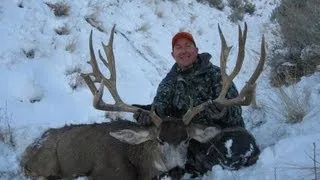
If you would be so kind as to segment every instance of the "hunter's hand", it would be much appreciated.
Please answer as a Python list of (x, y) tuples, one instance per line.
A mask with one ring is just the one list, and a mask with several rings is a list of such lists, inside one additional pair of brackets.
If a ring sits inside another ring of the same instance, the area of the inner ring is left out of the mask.
[(150, 119), (149, 113), (139, 109), (139, 110), (136, 111), (133, 115), (133, 116), (137, 121), (138, 124), (144, 126), (148, 126), (152, 124), (151, 117)]
[(227, 108), (221, 105), (214, 103), (212, 104), (211, 104), (207, 106), (207, 110), (210, 114), (211, 117), (215, 119), (220, 119), (224, 116), (225, 116), (227, 112)]

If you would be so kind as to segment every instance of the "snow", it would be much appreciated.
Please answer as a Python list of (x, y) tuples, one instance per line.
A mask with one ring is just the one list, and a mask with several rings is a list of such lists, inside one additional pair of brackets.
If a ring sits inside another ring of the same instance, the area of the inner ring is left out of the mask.
[[(69, 85), (75, 83), (78, 68), (87, 72), (91, 70), (87, 62), (89, 58), (88, 43), (89, 33), (93, 29), (93, 45), (95, 50), (101, 49), (101, 41), (107, 43), (112, 26), (116, 23), (116, 32), (114, 42), (114, 50), (116, 61), (117, 81), (118, 91), (123, 101), (129, 104), (146, 104), (151, 102), (156, 92), (157, 85), (169, 70), (174, 62), (171, 56), (171, 38), (179, 30), (189, 31), (193, 34), (200, 52), (208, 52), (212, 54), (212, 63), (219, 65), (220, 43), (217, 25), (220, 24), (229, 45), (233, 45), (229, 58), (227, 72), (231, 71), (237, 57), (237, 24), (230, 22), (228, 16), (231, 10), (227, 6), (223, 12), (192, 0), (165, 1), (155, 0), (108, 0), (88, 0), (66, 1), (71, 7), (68, 17), (57, 17), (44, 2), (58, 2), (51, 0), (0, 0), (0, 32), (1, 36), (0, 47), (0, 124), (0, 132), (12, 132), (14, 147), (10, 146), (8, 135), (0, 143), (0, 179), (26, 179), (20, 174), (19, 159), (23, 150), (49, 127), (60, 127), (66, 124), (97, 123), (105, 121), (104, 112), (93, 109), (91, 92), (84, 84), (74, 89)], [(259, 108), (243, 107), (243, 114), (246, 126), (256, 138), (262, 153), (255, 165), (236, 171), (225, 170), (216, 165), (201, 179), (217, 179), (221, 180), (236, 179), (252, 180), (261, 179), (265, 180), (314, 179), (312, 156), (315, 148), (318, 155), (320, 143), (319, 123), (320, 115), (320, 73), (317, 72), (308, 77), (303, 77), (301, 81), (293, 87), (287, 87), (283, 89), (301, 102), (306, 113), (300, 123), (288, 123), (284, 112), (285, 108), (275, 89), (269, 85), (270, 67), (266, 67), (258, 81), (257, 90), (257, 100)], [(267, 43), (267, 50), (271, 49), (273, 43), (279, 40), (272, 32), (278, 26), (270, 21), (271, 12), (279, 2), (266, 0), (251, 0), (256, 6), (256, 11), (252, 16), (246, 15), (244, 19), (248, 25), (248, 34), (245, 61), (241, 72), (234, 81), (238, 89), (242, 88), (258, 62), (261, 38), (264, 33)], [(85, 21), (85, 17), (94, 17), (105, 32), (100, 32)], [(57, 35), (54, 30), (65, 25), (70, 31), (69, 35)], [(109, 102), (113, 101), (109, 93), (105, 92), (104, 99)], [(133, 116), (128, 113), (119, 114), (131, 121)], [(34, 52), (34, 57), (27, 58), (25, 54)], [(65, 47), (74, 46), (74, 51), (67, 51)], [(108, 74), (107, 70), (103, 69), (104, 74)]]

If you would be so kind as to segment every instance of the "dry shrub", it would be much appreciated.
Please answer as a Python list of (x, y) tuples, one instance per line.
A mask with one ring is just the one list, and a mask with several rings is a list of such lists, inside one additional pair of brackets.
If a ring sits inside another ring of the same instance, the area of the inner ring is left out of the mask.
[(35, 49), (31, 49), (25, 48), (23, 49), (22, 50), (22, 51), (26, 58), (31, 59), (33, 59), (35, 56)]
[(67, 16), (69, 15), (70, 7), (66, 2), (60, 2), (52, 3), (46, 2), (45, 4), (52, 10), (54, 11), (54, 15), (57, 17)]
[[(282, 64), (289, 63), (295, 66), (295, 77), (298, 81), (303, 76), (309, 75), (315, 72), (318, 65), (320, 65), (320, 30), (320, 23), (318, 23), (320, 18), (320, 1), (316, 0), (307, 0), (303, 1), (299, 0), (282, 0), (280, 5), (273, 11), (272, 18), (278, 22), (280, 29), (280, 36), (283, 42), (276, 44), (272, 50), (271, 49), (270, 62), (273, 69), (272, 75), (273, 73), (276, 78), (283, 76), (282, 68), (283, 70)], [(272, 81), (275, 79), (272, 76)]]
[(251, 15), (255, 12), (256, 8), (255, 4), (249, 2), (244, 5), (244, 9), (245, 13), (247, 13)]
[(70, 68), (65, 71), (65, 75), (66, 75), (68, 80), (69, 80), (68, 84), (72, 90), (75, 90), (80, 87), (84, 87), (85, 85), (84, 79), (81, 76), (82, 70), (79, 66), (75, 66), (75, 67)]
[(270, 77), (270, 84), (276, 87), (281, 87), (282, 85), (289, 86), (295, 84), (300, 80), (303, 75), (303, 69), (301, 65), (287, 62), (285, 62), (274, 67), (273, 72)]
[(86, 21), (87, 22), (93, 27), (94, 27), (101, 32), (105, 32), (103, 25), (103, 23), (99, 20), (98, 20), (97, 16), (97, 12), (89, 15), (87, 15), (84, 17)]
[(69, 53), (73, 53), (76, 49), (77, 48), (75, 39), (72, 40), (68, 43), (67, 44), (65, 47), (65, 50), (69, 52)]
[(242, 7), (243, 5), (243, 0), (228, 0), (228, 6), (232, 8), (232, 9), (236, 9)]
[(223, 0), (197, 0), (197, 2), (202, 3), (208, 3), (209, 6), (215, 8), (219, 10), (223, 10), (224, 9), (224, 5)]
[(306, 59), (299, 58), (295, 58), (291, 56), (285, 58), (285, 54), (279, 57), (272, 55), (273, 56), (270, 64), (272, 68), (272, 72), (270, 77), (270, 81), (272, 85), (276, 87), (283, 86), (283, 85), (288, 86), (296, 83), (300, 81), (302, 76), (308, 76), (312, 75), (316, 70), (317, 72), (317, 66), (319, 66), (320, 64), (320, 55), (319, 57), (313, 56), (315, 57), (308, 56), (308, 58)]
[(15, 143), (13, 137), (13, 131), (11, 126), (9, 122), (10, 122), (12, 118), (10, 114), (9, 114), (7, 109), (7, 105), (6, 103), (4, 109), (2, 106), (0, 109), (0, 141), (3, 142), (11, 147), (15, 147)]
[(243, 8), (235, 8), (235, 10), (234, 8), (232, 12), (228, 17), (228, 18), (231, 22), (235, 23), (239, 21), (242, 21), (244, 17), (245, 13), (245, 9)]
[(150, 28), (151, 27), (149, 23), (147, 22), (143, 24), (139, 27), (139, 28), (134, 31), (138, 32), (147, 32)]
[(276, 92), (281, 104), (283, 108), (283, 112), (282, 112), (286, 120), (286, 122), (291, 123), (297, 123), (302, 121), (308, 112), (310, 96), (311, 95), (311, 91), (306, 90), (302, 95), (298, 93), (297, 89), (294, 85), (287, 88), (282, 87), (276, 88)]
[(66, 26), (68, 25), (64, 25), (64, 26), (59, 27), (55, 29), (54, 29), (56, 33), (56, 34), (61, 35), (69, 35), (70, 33), (70, 31), (68, 27)]
[(302, 49), (304, 47), (308, 45), (315, 44), (320, 45), (320, 23), (318, 23), (320, 18), (320, 0), (282, 0), (280, 6), (273, 11), (272, 18), (276, 19), (279, 24), (281, 29), (282, 35), (286, 44), (290, 47)]
[[(290, 170), (288, 169), (295, 170), (298, 174), (297, 179), (309, 179), (318, 180), (320, 176), (320, 163), (318, 155), (319, 155), (319, 150), (317, 147), (315, 141), (313, 144), (313, 149), (311, 153), (308, 152), (307, 151), (305, 156), (307, 156), (310, 160), (310, 162), (305, 164), (291, 163), (284, 163), (286, 164), (275, 169), (280, 169), (281, 171), (286, 170)], [(276, 180), (276, 175), (275, 178)]]
[(235, 23), (239, 21), (242, 21), (246, 13), (252, 15), (253, 15), (256, 9), (255, 4), (252, 3), (247, 0), (228, 0), (228, 6), (231, 7), (232, 11), (231, 14), (227, 17), (231, 20), (230, 21)]

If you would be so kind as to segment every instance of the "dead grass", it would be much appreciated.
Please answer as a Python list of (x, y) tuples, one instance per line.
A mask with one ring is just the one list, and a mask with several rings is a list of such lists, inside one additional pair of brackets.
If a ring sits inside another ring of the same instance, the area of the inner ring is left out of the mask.
[(311, 89), (298, 87), (297, 85), (274, 87), (270, 83), (269, 86), (264, 88), (269, 90), (259, 92), (263, 94), (262, 96), (266, 97), (264, 101), (260, 102), (258, 97), (258, 108), (263, 106), (263, 109), (267, 110), (268, 114), (274, 117), (287, 123), (298, 123), (304, 120), (306, 116), (310, 113), (312, 109), (310, 102), (311, 102)]
[(12, 121), (12, 116), (8, 113), (7, 104), (8, 103), (5, 103), (5, 107), (1, 107), (0, 110), (0, 141), (3, 142), (11, 147), (15, 147), (15, 143), (13, 137), (13, 132), (12, 128), (10, 124), (11, 119)]
[(73, 67), (68, 69), (66, 69), (65, 74), (68, 80), (69, 80), (68, 84), (71, 89), (74, 90), (75, 90), (80, 87), (84, 87), (85, 86), (85, 82), (83, 78), (81, 76), (82, 71), (81, 67), (77, 66)]
[(68, 16), (70, 11), (70, 6), (65, 2), (60, 2), (52, 3), (46, 2), (45, 4), (52, 10), (53, 10), (55, 16), (57, 17)]
[(76, 49), (77, 48), (76, 44), (76, 40), (74, 39), (72, 40), (65, 46), (65, 50), (71, 53), (73, 53)]
[(296, 123), (301, 122), (306, 115), (307, 113), (307, 109), (309, 105), (308, 103), (310, 98), (311, 93), (310, 91), (306, 91), (302, 96), (297, 93), (295, 86), (292, 86), (291, 89), (287, 90), (287, 91), (282, 87), (278, 88), (277, 94), (281, 101), (285, 111), (284, 110), (284, 115), (286, 119), (287, 122), (292, 123)]
[(54, 29), (56, 33), (56, 34), (61, 35), (69, 35), (70, 34), (70, 30), (69, 29), (67, 26), (68, 25), (65, 25)]
[[(318, 153), (317, 150), (316, 143), (313, 143), (313, 148), (311, 153), (305, 155), (310, 159), (310, 163), (307, 163), (307, 165), (296, 164), (292, 163), (287, 163), (274, 169), (281, 171), (292, 170), (299, 171), (299, 177), (298, 175), (297, 179), (311, 179), (318, 180), (320, 176), (320, 164), (319, 159), (317, 155), (319, 155), (319, 151)], [(275, 173), (275, 179), (277, 179), (277, 175)]]
[(150, 24), (147, 22), (143, 24), (137, 29), (136, 28), (136, 32), (147, 32), (150, 28)]
[(277, 114), (283, 117), (286, 123), (298, 123), (304, 120), (304, 117), (308, 114), (310, 105), (309, 104), (310, 100), (311, 92), (310, 90), (304, 90), (303, 92), (299, 92), (297, 87), (294, 85), (287, 87), (280, 86), (282, 87), (272, 88), (272, 89), (274, 93), (265, 95), (270, 97), (269, 98), (270, 102), (267, 103), (267, 108), (273, 112), (269, 113)]
[(100, 31), (101, 32), (105, 32), (103, 24), (97, 17), (98, 11), (92, 14), (88, 15), (87, 15), (84, 17), (86, 21), (87, 22), (93, 27)]

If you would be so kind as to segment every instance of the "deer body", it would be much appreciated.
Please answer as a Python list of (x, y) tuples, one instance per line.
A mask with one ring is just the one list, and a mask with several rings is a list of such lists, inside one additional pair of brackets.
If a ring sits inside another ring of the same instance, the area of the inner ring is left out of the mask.
[[(104, 179), (108, 178), (113, 179), (140, 179), (146, 178), (149, 179), (157, 175), (158, 171), (152, 163), (156, 160), (151, 152), (157, 153), (157, 144), (153, 142), (147, 142), (141, 145), (131, 145), (120, 141), (109, 135), (109, 132), (126, 128), (135, 129), (139, 128), (135, 124), (128, 121), (117, 121), (117, 122), (89, 125), (85, 125), (73, 128), (64, 133), (65, 138), (58, 142), (57, 149), (57, 157), (61, 166), (61, 172), (63, 177), (71, 177), (75, 174), (82, 175), (88, 175), (99, 179)], [(141, 172), (138, 174), (136, 169), (142, 169), (148, 167), (148, 172)], [(143, 151), (146, 145), (150, 148), (148, 151)], [(150, 157), (148, 159), (143, 157)]]
[[(179, 148), (179, 144), (172, 147), (178, 147), (175, 153), (173, 148), (171, 152), (159, 147), (158, 141), (152, 140), (133, 145), (125, 142), (122, 142), (110, 135), (110, 132), (116, 132), (123, 129), (128, 129), (143, 133), (147, 132), (145, 128), (140, 127), (133, 122), (122, 120), (107, 123), (79, 125), (72, 125), (57, 129), (48, 129), (41, 138), (27, 148), (23, 157), (21, 166), (27, 171), (34, 173), (29, 176), (37, 177), (42, 176), (47, 177), (74, 178), (78, 176), (88, 176), (94, 179), (151, 179), (162, 172), (177, 166), (183, 167), (186, 159), (186, 148)], [(180, 161), (173, 161), (169, 162), (170, 159), (178, 158), (180, 157), (164, 157), (171, 154), (181, 157)], [(152, 132), (152, 128), (147, 131)]]
[[(96, 124), (73, 125), (55, 129), (49, 129), (43, 135), (27, 148), (22, 158), (21, 165), (26, 175), (33, 177), (39, 177), (74, 178), (80, 176), (87, 176), (94, 179), (129, 179), (127, 180), (144, 179), (149, 180), (173, 168), (178, 167), (183, 168), (186, 161), (188, 141), (193, 137), (201, 142), (219, 133), (219, 130), (215, 128), (201, 128), (201, 126), (194, 126), (186, 127), (182, 121), (167, 121), (160, 126), (160, 129), (156, 127), (142, 127), (133, 122), (125, 120), (119, 120), (106, 123)], [(173, 134), (178, 133), (174, 136), (168, 136), (168, 134)], [(203, 138), (203, 133), (207, 136)]]

